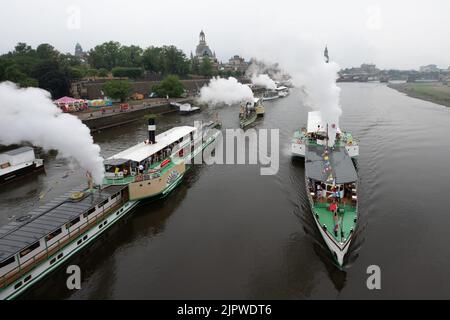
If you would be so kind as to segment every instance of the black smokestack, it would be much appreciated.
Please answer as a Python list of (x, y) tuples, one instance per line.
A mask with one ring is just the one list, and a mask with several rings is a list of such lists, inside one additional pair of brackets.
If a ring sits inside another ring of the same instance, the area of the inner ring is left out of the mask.
[(157, 142), (155, 140), (156, 129), (155, 120), (154, 118), (150, 118), (148, 121), (148, 127), (149, 143), (155, 144), (153, 143)]

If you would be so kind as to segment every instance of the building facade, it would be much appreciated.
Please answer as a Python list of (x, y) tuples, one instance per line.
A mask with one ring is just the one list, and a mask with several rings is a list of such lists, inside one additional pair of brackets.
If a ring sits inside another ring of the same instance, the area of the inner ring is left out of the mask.
[(420, 68), (420, 72), (439, 72), (440, 70), (437, 65), (433, 64), (432, 64), (425, 66), (421, 66)]
[(82, 61), (86, 61), (86, 54), (83, 50), (80, 44), (78, 42), (75, 47), (75, 51), (74, 53), (75, 57), (76, 57), (82, 60)]
[(238, 55), (236, 55), (229, 59), (228, 63), (224, 64), (223, 66), (223, 70), (226, 71), (235, 72), (239, 72), (243, 74), (246, 72), (249, 66), (249, 63), (245, 61), (246, 60)]
[(213, 70), (218, 70), (219, 65), (215, 52), (213, 52), (207, 44), (206, 39), (205, 32), (204, 34), (203, 29), (200, 33), (199, 38), (199, 43), (196, 48), (194, 57), (191, 53), (191, 58), (194, 59), (200, 64), (205, 60), (203, 59), (208, 59), (211, 63)]

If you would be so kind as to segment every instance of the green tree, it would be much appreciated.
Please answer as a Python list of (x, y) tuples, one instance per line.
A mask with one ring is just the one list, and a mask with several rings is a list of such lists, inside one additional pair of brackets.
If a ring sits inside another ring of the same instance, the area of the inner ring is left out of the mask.
[(29, 54), (33, 51), (31, 46), (30, 46), (25, 43), (23, 43), (19, 42), (15, 47), (14, 53), (16, 54), (20, 54), (24, 55)]
[(200, 66), (200, 75), (204, 76), (208, 76), (208, 77), (212, 76), (213, 71), (211, 62), (209, 58), (208, 57), (204, 57), (202, 62)]
[(114, 77), (126, 77), (135, 79), (141, 77), (142, 77), (143, 71), (141, 68), (121, 67), (117, 67), (112, 69), (112, 73)]
[(161, 51), (162, 69), (163, 74), (167, 74), (186, 75), (189, 70), (189, 63), (187, 59), (185, 54), (174, 46), (164, 46)]
[(36, 57), (42, 60), (50, 60), (55, 61), (57, 60), (59, 56), (59, 52), (52, 46), (48, 44), (40, 44), (36, 49)]
[(64, 68), (73, 67), (82, 67), (82, 64), (84, 68), (85, 66), (82, 62), (80, 58), (75, 56), (71, 54), (60, 54), (58, 58), (58, 61), (61, 67), (66, 67)]
[(162, 49), (158, 47), (153, 47), (153, 46), (148, 48), (143, 52), (142, 59), (142, 63), (145, 69), (152, 72), (159, 73), (163, 71), (162, 61), (161, 57)]
[(16, 64), (9, 65), (11, 66), (6, 67), (3, 74), (4, 80), (6, 80), (18, 83), (23, 80), (27, 77), (19, 68)]
[(37, 86), (50, 91), (53, 97), (57, 97), (68, 94), (70, 85), (70, 79), (79, 77), (79, 73), (75, 72), (69, 68), (73, 67), (66, 56), (62, 55), (52, 46), (48, 44), (41, 44), (35, 50), (30, 46), (25, 43), (18, 43), (14, 50), (0, 57), (0, 80), (8, 80), (13, 81), (22, 86)]
[(142, 63), (142, 59), (143, 51), (139, 46), (132, 45), (130, 46), (122, 46), (119, 51), (119, 59), (118, 66), (134, 68), (141, 67)]
[(173, 75), (168, 75), (160, 84), (153, 87), (153, 91), (157, 93), (160, 97), (164, 97), (169, 96), (170, 98), (174, 98), (179, 97), (183, 94), (184, 90), (184, 88), (181, 82), (177, 76)]
[(35, 79), (27, 77), (19, 82), (19, 85), (22, 87), (38, 87), (39, 85), (38, 81)]
[(109, 71), (107, 69), (103, 68), (102, 68), (98, 70), (98, 76), (101, 77), (108, 77), (109, 75)]
[(54, 61), (48, 61), (44, 60), (37, 65), (34, 71), (35, 78), (38, 79), (39, 87), (44, 89), (50, 92), (53, 98), (58, 98), (69, 94), (70, 84), (70, 80), (68, 75), (65, 71), (60, 69), (58, 64)]
[(88, 60), (91, 66), (98, 69), (103, 68), (110, 70), (115, 67), (118, 66), (121, 59), (121, 44), (118, 42), (110, 41), (97, 46), (90, 50), (88, 54)]
[(125, 102), (130, 95), (132, 91), (132, 87), (130, 82), (128, 81), (116, 80), (106, 82), (103, 86), (103, 89), (108, 96), (114, 99), (120, 99), (121, 102)]
[(87, 77), (94, 77), (98, 76), (98, 70), (93, 68), (90, 68), (86, 70), (85, 75)]
[(82, 68), (72, 67), (68, 67), (67, 69), (68, 75), (70, 79), (74, 79), (76, 80), (84, 78), (85, 74), (86, 74), (86, 70)]

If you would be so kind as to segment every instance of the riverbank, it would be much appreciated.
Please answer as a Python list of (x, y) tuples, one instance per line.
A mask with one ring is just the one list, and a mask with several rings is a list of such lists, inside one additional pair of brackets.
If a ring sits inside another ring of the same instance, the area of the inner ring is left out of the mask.
[(439, 83), (401, 83), (399, 84), (388, 84), (389, 87), (405, 94), (411, 97), (428, 101), (441, 105), (445, 106), (450, 107), (450, 86)]
[(101, 108), (105, 111), (98, 110), (90, 112), (85, 112), (74, 114), (93, 132), (99, 131), (133, 122), (148, 114), (153, 114), (153, 115), (169, 113), (178, 111), (178, 108), (170, 105), (170, 102), (175, 102), (182, 103), (191, 102), (193, 98), (182, 98), (178, 99), (170, 99), (170, 101), (163, 99), (156, 101), (150, 101), (146, 100), (139, 103), (135, 102), (130, 103), (128, 110), (121, 110), (120, 105), (114, 105), (113, 107)]

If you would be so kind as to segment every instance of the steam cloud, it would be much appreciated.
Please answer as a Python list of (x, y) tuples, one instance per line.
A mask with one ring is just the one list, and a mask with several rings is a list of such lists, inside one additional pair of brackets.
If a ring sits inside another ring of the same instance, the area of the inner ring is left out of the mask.
[[(339, 123), (339, 119), (342, 113), (340, 105), (340, 89), (335, 82), (338, 77), (339, 65), (331, 60), (327, 65), (324, 59), (324, 54), (325, 43), (316, 40), (314, 35), (282, 34), (275, 34), (270, 30), (264, 30), (257, 34), (251, 34), (252, 43), (255, 43), (259, 45), (247, 46), (247, 55), (256, 56), (264, 61), (278, 61), (280, 69), (285, 70), (291, 77), (291, 81), (294, 86), (301, 88), (306, 93), (303, 99), (303, 103), (321, 112), (322, 120), (329, 125), (329, 146), (333, 145), (335, 141), (335, 136)], [(279, 48), (283, 48), (289, 43), (289, 50), (279, 50)], [(271, 38), (270, 44), (264, 40), (268, 38)]]
[(251, 79), (252, 83), (256, 85), (261, 86), (267, 89), (274, 90), (277, 88), (276, 83), (266, 74), (262, 74), (258, 75), (254, 74), (253, 75)]
[(5, 145), (16, 144), (27, 141), (46, 150), (55, 149), (65, 158), (72, 158), (84, 169), (90, 172), (96, 184), (101, 184), (104, 176), (103, 159), (100, 155), (100, 147), (94, 143), (89, 129), (77, 117), (64, 113), (52, 103), (49, 92), (39, 89), (33, 88), (21, 89), (11, 82), (2, 82), (0, 86), (0, 127), (2, 131), (0, 138), (0, 143)]
[(203, 87), (200, 91), (200, 96), (198, 102), (208, 104), (213, 106), (222, 105), (228, 105), (228, 106), (242, 102), (249, 101), (253, 101), (254, 96), (252, 91), (249, 86), (245, 85), (241, 83), (236, 79), (232, 77), (226, 79), (218, 77), (211, 79), (208, 85)]
[(251, 78), (251, 82), (255, 85), (263, 87), (272, 90), (276, 89), (276, 83), (272, 79), (269, 74), (269, 72), (274, 71), (273, 66), (267, 66), (267, 64), (261, 61), (257, 61), (256, 59), (252, 59), (252, 63), (251, 64), (246, 72), (247, 77)]
[(337, 73), (339, 69), (338, 64), (330, 61), (330, 63), (325, 63), (322, 56), (319, 54), (313, 58), (313, 62), (310, 67), (304, 69), (302, 73), (298, 75), (294, 78), (294, 83), (297, 82), (301, 84), (305, 90), (306, 93), (305, 100), (311, 107), (320, 111), (322, 119), (322, 121), (328, 125), (329, 146), (334, 146), (336, 135), (339, 124), (339, 119), (342, 113), (340, 105), (340, 88), (336, 85)]

